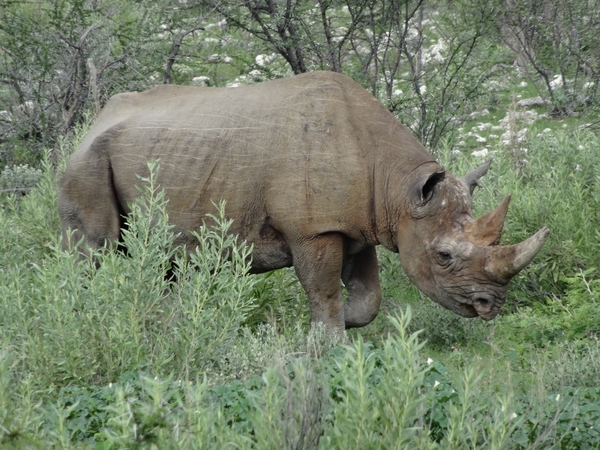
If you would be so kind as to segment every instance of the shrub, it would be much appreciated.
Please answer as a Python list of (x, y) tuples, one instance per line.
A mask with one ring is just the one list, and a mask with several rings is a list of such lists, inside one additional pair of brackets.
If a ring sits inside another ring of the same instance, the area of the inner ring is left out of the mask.
[(589, 340), (572, 341), (562, 342), (548, 352), (547, 356), (540, 361), (532, 361), (532, 370), (544, 384), (547, 390), (551, 392), (558, 392), (564, 388), (592, 388), (600, 386), (600, 344), (596, 337)]
[[(50, 244), (49, 255), (30, 268), (10, 265), (0, 289), (2, 340), (14, 346), (18, 363), (26, 373), (35, 373), (41, 385), (64, 385), (69, 382), (114, 381), (125, 371), (147, 369), (157, 374), (175, 373), (178, 377), (192, 378), (197, 374), (211, 369), (215, 360), (220, 360), (254, 304), (251, 293), (256, 280), (248, 275), (250, 249), (226, 233), (231, 223), (225, 219), (224, 205), (219, 206), (217, 216), (211, 216), (216, 225), (198, 229), (199, 247), (188, 255), (176, 252), (165, 209), (166, 201), (153, 173), (142, 189), (142, 197), (134, 203), (123, 238), (128, 255), (124, 256), (117, 248), (111, 248), (94, 254), (98, 269), (92, 259), (80, 261), (75, 255), (61, 251), (57, 242)], [(176, 281), (168, 279), (166, 275), (169, 269), (173, 271)]]
[(39, 169), (32, 168), (25, 164), (23, 164), (4, 168), (0, 174), (0, 192), (8, 192), (25, 193), (38, 184), (42, 175), (42, 171)]
[(413, 319), (410, 323), (409, 329), (412, 333), (422, 329), (420, 337), (427, 342), (427, 345), (437, 350), (441, 350), (445, 351), (463, 348), (468, 345), (475, 345), (486, 340), (487, 336), (493, 328), (493, 324), (489, 324), (481, 320), (464, 318), (448, 310), (424, 297), (421, 302), (410, 305), (414, 310), (414, 315)]
[(480, 376), (471, 367), (454, 376), (438, 361), (422, 361), (418, 336), (407, 332), (410, 311), (390, 320), (395, 331), (387, 336), (380, 349), (374, 349), (359, 337), (349, 346), (339, 346), (325, 352), (317, 345), (318, 359), (305, 353), (299, 357), (290, 354), (265, 369), (262, 376), (210, 386), (207, 377), (177, 381), (172, 376), (158, 377), (138, 370), (126, 372), (115, 383), (66, 386), (50, 395), (31, 388), (31, 381), (17, 377), (14, 348), (2, 352), (0, 360), (0, 444), (12, 447), (109, 448), (290, 448), (413, 448), (420, 449), (453, 448), (587, 448), (598, 440), (600, 393), (597, 388), (563, 389), (557, 393), (541, 390), (540, 395), (514, 396), (509, 393), (495, 394), (481, 384)]
[(516, 61), (524, 75), (535, 85), (537, 92), (546, 99), (551, 113), (557, 116), (569, 115), (586, 107), (598, 108), (597, 74), (600, 68), (595, 50), (600, 42), (597, 34), (589, 24), (598, 22), (598, 11), (590, 6), (588, 2), (580, 0), (570, 0), (566, 2), (550, 3), (515, 0), (511, 2), (505, 2), (502, 13), (496, 16), (497, 25), (507, 46), (515, 53)]

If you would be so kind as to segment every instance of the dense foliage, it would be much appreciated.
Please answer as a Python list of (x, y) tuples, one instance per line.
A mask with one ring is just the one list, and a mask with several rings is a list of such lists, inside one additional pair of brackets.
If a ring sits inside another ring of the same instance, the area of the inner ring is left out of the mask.
[[(590, 1), (442, 1), (396, 0), (252, 2), (67, 0), (30, 2), (0, 0), (0, 423), (0, 448), (492, 448), (598, 448), (600, 437), (600, 277), (600, 141), (594, 132), (598, 102), (598, 7)], [(360, 82), (428, 144), (444, 166), (460, 175), (490, 156), (495, 162), (474, 197), (476, 215), (492, 209), (507, 194), (513, 195), (502, 243), (518, 242), (546, 224), (552, 236), (534, 262), (512, 282), (506, 307), (492, 323), (463, 319), (430, 302), (407, 281), (394, 254), (380, 250), (381, 276), (385, 299), (379, 319), (367, 327), (347, 333), (351, 345), (329, 342), (318, 329), (310, 331), (304, 295), (290, 269), (253, 277), (248, 274), (248, 246), (227, 234), (226, 205), (216, 205), (210, 220), (198, 233), (202, 245), (189, 256), (173, 247), (163, 193), (154, 181), (161, 162), (151, 162), (151, 177), (139, 180), (143, 195), (128, 218), (127, 256), (114, 247), (82, 260), (60, 249), (56, 194), (63, 166), (98, 110), (113, 93), (164, 83), (234, 86), (316, 69), (340, 70)]]
[(158, 83), (220, 85), (252, 82), (313, 70), (332, 70), (347, 73), (384, 102), (426, 144), (434, 148), (472, 113), (495, 102), (493, 88), (499, 77), (518, 72), (537, 93), (533, 100), (555, 116), (566, 116), (597, 109), (599, 68), (598, 43), (598, 7), (593, 0), (571, 0), (559, 2), (508, 0), (431, 0), (332, 0), (317, 2), (291, 0), (286, 2), (226, 0), (164, 0), (140, 1), (88, 0), (28, 1), (0, 0), (0, 166), (39, 163), (45, 148), (55, 148), (60, 137), (84, 121), (87, 112), (96, 113), (112, 94), (128, 90), (142, 90)]

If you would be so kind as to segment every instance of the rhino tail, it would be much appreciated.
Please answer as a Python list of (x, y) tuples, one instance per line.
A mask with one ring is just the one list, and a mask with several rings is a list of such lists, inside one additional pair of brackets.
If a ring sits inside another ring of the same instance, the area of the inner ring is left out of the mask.
[(62, 179), (58, 197), (58, 207), (61, 224), (63, 249), (68, 250), (83, 239), (82, 245), (78, 250), (86, 256), (90, 250), (95, 250), (114, 242), (119, 241), (122, 224), (122, 209), (118, 201), (115, 188), (111, 164), (107, 156), (94, 152), (91, 147), (69, 163)]

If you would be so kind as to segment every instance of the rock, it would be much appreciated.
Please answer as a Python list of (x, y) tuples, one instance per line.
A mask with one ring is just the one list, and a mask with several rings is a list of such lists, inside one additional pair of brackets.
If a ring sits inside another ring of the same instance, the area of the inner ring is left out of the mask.
[(547, 106), (547, 102), (539, 96), (537, 97), (519, 100), (517, 103), (517, 106), (522, 107), (532, 107)]

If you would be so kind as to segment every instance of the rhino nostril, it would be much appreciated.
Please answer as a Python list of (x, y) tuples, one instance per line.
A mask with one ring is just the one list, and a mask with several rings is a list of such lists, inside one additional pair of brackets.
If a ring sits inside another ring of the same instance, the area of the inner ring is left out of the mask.
[(492, 300), (486, 297), (481, 296), (476, 298), (473, 301), (473, 305), (476, 310), (478, 314), (487, 314), (493, 309), (494, 303)]

